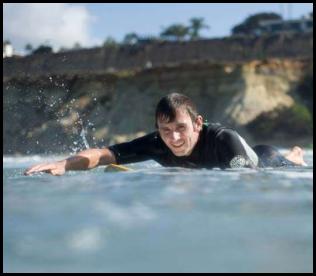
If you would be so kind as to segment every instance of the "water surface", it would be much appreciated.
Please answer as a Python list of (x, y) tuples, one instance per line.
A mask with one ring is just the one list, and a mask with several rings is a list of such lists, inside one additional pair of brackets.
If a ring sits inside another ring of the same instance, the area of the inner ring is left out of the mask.
[(60, 177), (42, 174), (25, 177), (21, 174), (30, 165), (48, 160), (57, 160), (61, 157), (48, 156), (4, 157), (3, 177), (4, 181), (4, 258), (4, 272), (312, 272), (313, 242), (313, 166), (313, 151), (307, 151), (307, 162), (309, 166), (302, 168), (262, 169), (258, 171), (250, 169), (215, 170), (196, 170), (177, 168), (164, 168), (151, 161), (130, 165), (137, 170), (131, 172), (105, 173), (102, 167), (89, 171), (69, 172)]

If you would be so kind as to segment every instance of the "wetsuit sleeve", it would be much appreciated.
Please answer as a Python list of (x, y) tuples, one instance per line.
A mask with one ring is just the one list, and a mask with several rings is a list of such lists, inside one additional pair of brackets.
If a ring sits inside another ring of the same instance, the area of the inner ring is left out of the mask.
[(150, 159), (154, 159), (153, 153), (156, 146), (157, 141), (155, 132), (133, 140), (129, 142), (122, 143), (113, 145), (107, 148), (112, 151), (116, 158), (117, 164), (123, 164), (146, 161)]
[(258, 158), (256, 154), (240, 135), (235, 131), (231, 129), (223, 129), (217, 134), (216, 139), (216, 153), (219, 164), (221, 168), (234, 168), (249, 167), (253, 168), (257, 166), (258, 162)]

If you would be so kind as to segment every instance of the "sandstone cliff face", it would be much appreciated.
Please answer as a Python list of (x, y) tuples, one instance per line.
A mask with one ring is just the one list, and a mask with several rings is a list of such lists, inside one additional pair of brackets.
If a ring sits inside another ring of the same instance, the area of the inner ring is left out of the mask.
[(255, 61), (243, 65), (241, 77), (244, 82), (244, 89), (235, 95), (233, 97), (225, 113), (229, 116), (238, 124), (245, 125), (251, 122), (263, 112), (268, 112), (283, 107), (288, 108), (294, 105), (294, 100), (290, 93), (303, 76), (304, 72), (303, 68), (306, 64), (293, 60), (271, 60), (267, 62)]
[(84, 148), (84, 133), (90, 146), (106, 146), (113, 143), (126, 141), (154, 130), (154, 112), (156, 104), (160, 98), (168, 93), (175, 91), (186, 94), (194, 99), (202, 115), (209, 121), (216, 121), (236, 128), (252, 144), (264, 141), (286, 146), (299, 142), (312, 143), (312, 82), (313, 62), (310, 58), (292, 59), (275, 59), (255, 60), (244, 62), (227, 62), (223, 63), (205, 62), (184, 62), (180, 64), (161, 66), (145, 69), (119, 71), (114, 73), (100, 72), (44, 75), (29, 77), (5, 77), (3, 82), (4, 98), (4, 150), (5, 154), (20, 153), (66, 153)]

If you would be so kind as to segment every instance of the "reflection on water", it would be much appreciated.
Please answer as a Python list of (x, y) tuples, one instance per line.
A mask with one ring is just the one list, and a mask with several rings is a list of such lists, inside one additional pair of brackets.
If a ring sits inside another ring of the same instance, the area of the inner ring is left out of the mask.
[(249, 169), (233, 170), (195, 170), (176, 168), (164, 168), (153, 162), (148, 162), (130, 165), (136, 169), (132, 172), (104, 173), (102, 167), (91, 171), (69, 172), (61, 177), (54, 177), (46, 174), (42, 174), (26, 177), (22, 175), (24, 169), (34, 163), (61, 158), (53, 156), (4, 157), (4, 272), (309, 272), (313, 271), (312, 260), (313, 229), (312, 225), (313, 185), (313, 155), (311, 150), (307, 155), (308, 168), (263, 169), (258, 171)]

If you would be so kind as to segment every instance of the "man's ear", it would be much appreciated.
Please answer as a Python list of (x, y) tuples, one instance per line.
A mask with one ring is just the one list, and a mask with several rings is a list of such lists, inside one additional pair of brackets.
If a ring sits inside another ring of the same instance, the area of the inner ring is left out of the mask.
[(196, 130), (200, 131), (201, 129), (202, 131), (203, 121), (203, 117), (200, 115), (198, 115), (195, 121), (195, 125), (194, 123)]

